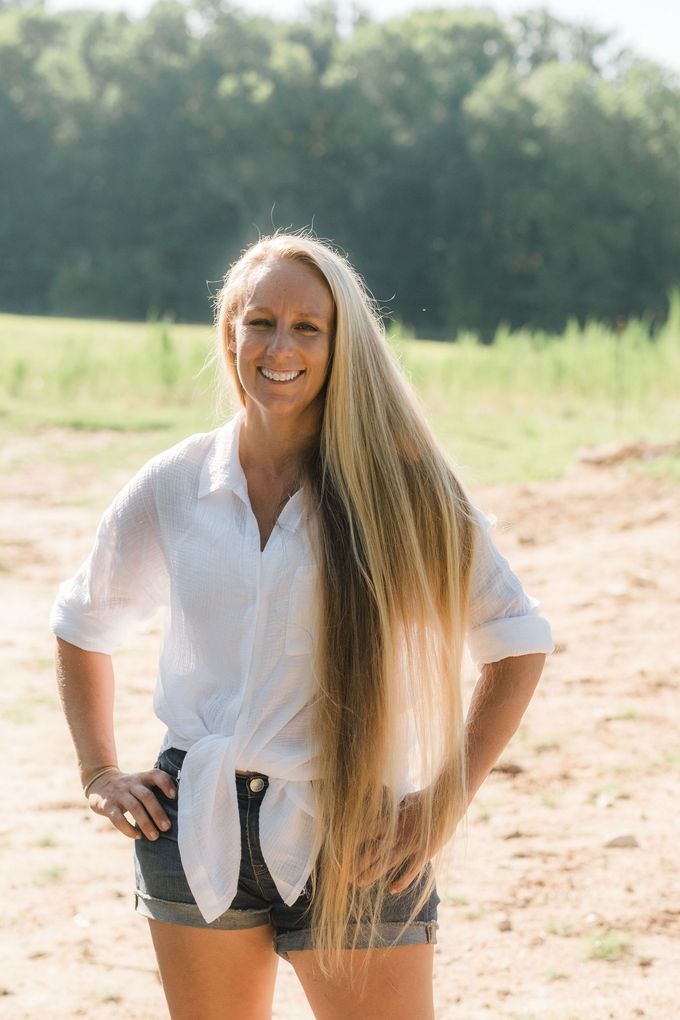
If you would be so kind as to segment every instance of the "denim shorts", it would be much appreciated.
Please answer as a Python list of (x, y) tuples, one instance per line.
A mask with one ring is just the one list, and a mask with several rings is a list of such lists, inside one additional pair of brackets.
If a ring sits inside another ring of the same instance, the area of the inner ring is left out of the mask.
[[(168, 798), (156, 787), (155, 793), (171, 821), (171, 828), (152, 841), (143, 836), (135, 841), (135, 909), (144, 916), (165, 922), (209, 929), (239, 930), (270, 924), (274, 930), (274, 948), (285, 960), (289, 951), (312, 948), (312, 933), (309, 921), (311, 898), (311, 877), (303, 893), (293, 905), (287, 906), (279, 894), (262, 855), (259, 836), (259, 809), (268, 787), (268, 777), (260, 772), (236, 773), (241, 832), (241, 861), (237, 893), (229, 909), (209, 924), (204, 920), (187, 883), (179, 854), (177, 830), (177, 800)], [(428, 877), (431, 867), (430, 863), (408, 888), (397, 894), (386, 896), (377, 932), (377, 944), (383, 946), (436, 943), (438, 893), (436, 888), (410, 925), (400, 932), (409, 915), (415, 897)], [(170, 748), (160, 754), (155, 766), (168, 773), (178, 782), (177, 797), (181, 796), (180, 770), (186, 751)], [(362, 932), (356, 944), (356, 948), (366, 948), (368, 941)]]

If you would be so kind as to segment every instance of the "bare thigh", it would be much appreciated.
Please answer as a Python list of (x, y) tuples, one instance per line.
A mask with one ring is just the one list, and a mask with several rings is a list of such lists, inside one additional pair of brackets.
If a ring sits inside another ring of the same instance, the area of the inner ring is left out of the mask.
[(273, 929), (269, 924), (238, 931), (206, 929), (174, 924), (148, 919), (171, 1020), (270, 1020), (278, 960), (273, 944)]
[[(316, 1020), (434, 1020), (433, 991), (433, 968), (434, 944), (418, 944), (373, 950), (363, 996), (358, 988), (351, 988), (347, 980), (328, 981), (321, 976), (316, 965), (314, 952), (310, 950), (290, 951), (288, 957), (302, 985)], [(366, 950), (348, 951), (348, 957), (360, 965)]]

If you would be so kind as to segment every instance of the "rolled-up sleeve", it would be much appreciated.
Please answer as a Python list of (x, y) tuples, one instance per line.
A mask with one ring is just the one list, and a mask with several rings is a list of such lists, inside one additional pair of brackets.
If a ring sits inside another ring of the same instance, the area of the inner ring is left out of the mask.
[(61, 583), (50, 616), (50, 627), (54, 634), (82, 649), (110, 654), (125, 644), (134, 626), (153, 615), (157, 609), (168, 602), (169, 576), (162, 544), (154, 491), (153, 461), (149, 461), (119, 493), (105, 512), (98, 527), (90, 555), (72, 578)]
[(525, 592), (519, 579), (512, 570), (508, 561), (495, 546), (490, 533), (496, 520), (474, 507), (478, 526), (472, 568), (467, 638), (471, 658), (477, 667), (509, 657), (539, 652), (549, 654), (555, 649), (548, 619), (540, 615), (540, 602)]

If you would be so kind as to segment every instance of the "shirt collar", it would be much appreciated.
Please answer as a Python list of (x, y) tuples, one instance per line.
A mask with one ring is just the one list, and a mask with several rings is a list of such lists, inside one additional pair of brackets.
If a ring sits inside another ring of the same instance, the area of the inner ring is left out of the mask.
[(241, 423), (246, 413), (242, 408), (226, 423), (216, 431), (214, 441), (202, 467), (197, 495), (199, 499), (217, 491), (226, 490), (232, 491), (249, 506), (247, 483), (239, 458), (239, 435)]
[[(232, 418), (216, 431), (214, 441), (201, 469), (197, 498), (201, 499), (217, 491), (233, 491), (249, 509), (251, 508), (246, 479), (239, 457), (239, 440), (240, 428), (245, 416), (245, 409), (241, 408)], [(300, 525), (303, 513), (302, 494), (299, 489), (288, 501), (279, 515), (278, 524), (286, 530), (296, 531)]]

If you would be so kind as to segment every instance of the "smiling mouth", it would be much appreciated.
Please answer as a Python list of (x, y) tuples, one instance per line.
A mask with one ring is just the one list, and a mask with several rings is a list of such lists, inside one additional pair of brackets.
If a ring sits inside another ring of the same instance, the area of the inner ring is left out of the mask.
[(258, 370), (267, 380), (281, 383), (292, 382), (303, 374), (304, 370), (291, 371), (287, 372), (276, 372), (259, 366)]

